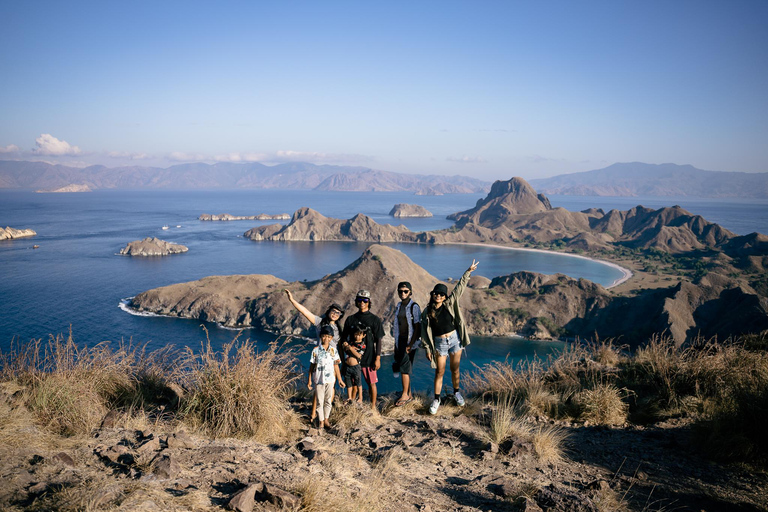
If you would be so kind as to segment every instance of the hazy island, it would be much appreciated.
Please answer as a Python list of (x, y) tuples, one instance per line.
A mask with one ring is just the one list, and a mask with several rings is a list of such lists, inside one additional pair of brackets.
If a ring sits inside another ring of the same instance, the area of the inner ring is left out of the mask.
[(90, 186), (86, 184), (70, 184), (68, 185), (51, 190), (36, 190), (37, 193), (72, 193), (93, 192)]
[(34, 236), (38, 234), (32, 229), (16, 229), (9, 227), (4, 228), (0, 227), (0, 240), (7, 240), (20, 238)]
[(430, 211), (420, 205), (406, 204), (399, 203), (395, 205), (389, 213), (389, 215), (397, 218), (406, 217), (432, 217), (433, 215)]
[(148, 237), (142, 240), (139, 240), (128, 243), (125, 247), (120, 250), (119, 255), (146, 257), (153, 256), (164, 256), (187, 252), (188, 248), (185, 246), (168, 242), (154, 237)]
[(261, 214), (249, 216), (236, 216), (226, 213), (216, 215), (206, 214), (201, 214), (197, 219), (201, 221), (229, 221), (252, 220), (288, 220), (292, 217), (287, 213), (271, 215), (269, 214)]

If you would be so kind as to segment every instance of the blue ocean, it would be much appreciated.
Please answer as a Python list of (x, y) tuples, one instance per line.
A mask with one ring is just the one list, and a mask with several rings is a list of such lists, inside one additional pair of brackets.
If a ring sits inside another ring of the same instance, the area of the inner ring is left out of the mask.
[[(379, 223), (403, 224), (413, 231), (442, 229), (453, 225), (444, 216), (473, 207), (481, 194), (422, 196), (400, 193), (366, 193), (266, 190), (196, 191), (102, 191), (78, 194), (50, 194), (0, 190), (0, 225), (36, 230), (37, 237), (0, 242), (0, 351), (7, 351), (12, 344), (71, 331), (77, 343), (90, 345), (104, 341), (146, 344), (151, 349), (169, 346), (198, 348), (207, 335), (198, 321), (129, 314), (120, 307), (122, 301), (144, 290), (212, 275), (243, 274), (271, 274), (286, 280), (313, 280), (341, 269), (359, 257), (368, 243), (254, 242), (241, 236), (247, 229), (275, 221), (202, 222), (196, 219), (201, 213), (243, 215), (291, 213), (306, 205), (329, 217), (346, 219), (363, 212)], [(438, 278), (458, 277), (474, 258), (482, 262), (476, 273), (490, 278), (522, 270), (549, 273), (561, 272), (574, 277), (583, 277), (607, 286), (622, 276), (618, 269), (594, 261), (562, 255), (484, 247), (392, 244)], [(553, 205), (575, 210), (595, 207), (627, 209), (638, 204), (655, 207), (678, 204), (737, 233), (767, 232), (768, 202), (683, 201), (665, 198), (582, 198), (550, 196)], [(515, 338), (477, 338), (466, 352), (468, 361), (477, 365), (507, 358), (514, 361), (535, 355), (543, 357), (564, 346), (558, 342), (532, 342)], [(124, 257), (116, 255), (128, 242), (150, 236), (189, 246), (189, 253), (161, 258)], [(387, 214), (396, 203), (419, 203), (435, 215), (425, 219), (396, 219)], [(415, 365), (414, 386), (419, 390), (428, 388), (433, 377), (424, 358)], [(237, 332), (212, 325), (205, 325), (214, 348), (233, 339)], [(240, 336), (267, 343), (275, 338), (268, 333), (248, 329)], [(390, 371), (380, 375), (383, 393), (397, 388)], [(391, 362), (386, 357), (382, 366), (388, 369)]]

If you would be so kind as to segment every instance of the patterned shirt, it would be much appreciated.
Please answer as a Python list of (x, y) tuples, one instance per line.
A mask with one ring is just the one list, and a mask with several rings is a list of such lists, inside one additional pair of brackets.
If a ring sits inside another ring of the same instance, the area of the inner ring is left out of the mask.
[(313, 380), (315, 384), (335, 383), (335, 371), (334, 367), (336, 363), (340, 361), (336, 348), (330, 345), (327, 350), (320, 346), (316, 346), (312, 351), (310, 364), (315, 364), (315, 371), (313, 376)]

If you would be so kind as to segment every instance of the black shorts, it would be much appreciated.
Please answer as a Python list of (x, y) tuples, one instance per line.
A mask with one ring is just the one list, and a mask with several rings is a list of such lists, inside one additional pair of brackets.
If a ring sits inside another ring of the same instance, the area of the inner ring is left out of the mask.
[(402, 374), (409, 375), (411, 371), (416, 354), (417, 348), (414, 346), (409, 353), (406, 353), (404, 344), (403, 348), (398, 350), (394, 355), (393, 371), (396, 373), (398, 372)]
[(361, 366), (359, 363), (358, 365), (352, 366), (346, 365), (344, 373), (344, 381), (347, 387), (356, 386), (361, 386)]

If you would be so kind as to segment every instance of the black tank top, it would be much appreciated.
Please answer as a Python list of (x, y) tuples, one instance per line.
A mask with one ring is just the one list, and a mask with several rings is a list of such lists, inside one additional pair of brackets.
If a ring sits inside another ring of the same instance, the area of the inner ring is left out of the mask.
[(445, 305), (436, 310), (436, 318), (434, 319), (430, 318), (430, 326), (432, 330), (433, 337), (441, 336), (454, 330), (453, 318)]

